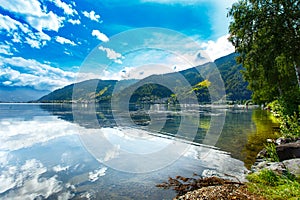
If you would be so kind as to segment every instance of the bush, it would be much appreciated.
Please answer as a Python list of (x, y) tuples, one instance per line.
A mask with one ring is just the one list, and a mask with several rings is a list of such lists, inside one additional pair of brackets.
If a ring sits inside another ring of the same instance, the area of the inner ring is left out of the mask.
[(284, 200), (289, 199), (298, 199), (299, 196), (300, 198), (300, 183), (293, 176), (288, 174), (289, 175), (284, 176), (282, 175), (280, 176), (274, 173), (273, 171), (269, 170), (262, 170), (262, 171), (248, 175), (247, 178), (250, 182), (247, 185), (249, 189), (249, 191), (263, 196), (268, 199), (280, 199)]
[(288, 116), (288, 115), (283, 117), (281, 121), (281, 124), (280, 129), (283, 136), (286, 137), (295, 138), (300, 137), (300, 120), (297, 114), (295, 112), (294, 115)]
[(269, 161), (274, 162), (279, 162), (279, 158), (277, 154), (276, 147), (274, 143), (267, 143), (269, 144), (265, 145), (266, 153), (266, 157)]
[(279, 177), (279, 176), (272, 171), (270, 170), (262, 170), (258, 173), (254, 173), (250, 175), (247, 176), (247, 179), (252, 182), (254, 183), (258, 183), (269, 186), (274, 186), (278, 185)]

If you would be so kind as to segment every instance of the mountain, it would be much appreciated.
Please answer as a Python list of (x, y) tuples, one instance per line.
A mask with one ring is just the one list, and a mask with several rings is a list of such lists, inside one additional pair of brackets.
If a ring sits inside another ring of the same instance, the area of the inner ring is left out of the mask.
[(45, 95), (49, 93), (49, 91), (46, 91), (36, 90), (30, 87), (16, 87), (0, 86), (0, 102), (26, 102), (38, 99)]
[[(74, 101), (86, 101), (96, 97), (101, 101), (103, 99), (109, 98), (113, 91), (113, 89), (117, 81), (113, 80), (107, 80), (91, 79), (93, 80), (89, 80), (74, 84), (69, 85), (64, 87), (65, 88), (58, 89), (40, 98), (38, 101), (43, 102), (53, 102), (57, 101), (58, 102), (75, 100)], [(73, 91), (74, 89), (75, 93)], [(76, 95), (79, 94), (81, 95)]]
[[(184, 102), (189, 102), (197, 100), (204, 103), (209, 103), (214, 102), (220, 99), (225, 95), (220, 86), (224, 84), (227, 100), (234, 101), (239, 101), (251, 99), (251, 92), (247, 88), (248, 83), (243, 79), (241, 71), (244, 70), (242, 65), (236, 63), (235, 58), (238, 55), (234, 53), (217, 59), (214, 63), (209, 63), (192, 68), (181, 71), (178, 73), (172, 73), (160, 75), (152, 75), (138, 82), (126, 89), (127, 93), (132, 94), (129, 102), (135, 102), (140, 100), (147, 101), (159, 98), (169, 98), (173, 94), (177, 94), (176, 99), (180, 99)], [(220, 82), (220, 74), (223, 80), (223, 83)], [(193, 91), (195, 95), (191, 95)], [(206, 86), (210, 85), (210, 87)]]
[[(233, 53), (218, 59), (213, 63), (209, 63), (199, 66), (181, 71), (178, 73), (172, 73), (160, 75), (152, 75), (141, 80), (124, 80), (120, 81), (112, 80), (100, 80), (96, 79), (84, 81), (79, 83), (69, 85), (63, 88), (54, 91), (43, 97), (38, 100), (40, 102), (49, 102), (78, 101), (89, 101), (94, 99), (98, 102), (107, 101), (111, 99), (113, 91), (116, 99), (124, 98), (130, 102), (147, 101), (155, 101), (158, 99), (167, 99), (172, 100), (180, 99), (184, 101), (198, 100), (200, 102), (206, 102), (208, 103), (219, 99), (226, 95), (221, 92), (218, 87), (210, 86), (211, 81), (218, 80), (219, 74), (222, 77), (226, 91), (227, 100), (238, 101), (243, 100), (247, 100), (251, 98), (251, 92), (247, 88), (248, 83), (244, 81), (241, 72), (243, 69), (242, 65), (237, 64), (235, 60), (236, 54)], [(214, 63), (217, 67), (218, 71), (212, 66)], [(177, 96), (173, 94), (178, 94)]]
[(218, 59), (214, 62), (217, 66), (220, 72), (225, 85), (227, 99), (234, 101), (241, 100), (246, 100), (251, 99), (252, 92), (251, 91), (247, 89), (248, 83), (243, 78), (241, 71), (245, 70), (241, 64), (237, 64), (235, 60), (235, 57), (239, 54), (233, 53), (226, 56), (222, 57)]

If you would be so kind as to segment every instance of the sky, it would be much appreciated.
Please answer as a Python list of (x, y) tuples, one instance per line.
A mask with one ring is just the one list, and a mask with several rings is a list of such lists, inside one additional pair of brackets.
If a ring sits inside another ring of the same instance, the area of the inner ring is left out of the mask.
[[(235, 51), (233, 47), (227, 40), (229, 20), (226, 16), (228, 8), (233, 4), (235, 0), (104, 0), (1, 0), (0, 8), (0, 87), (13, 88), (24, 87), (42, 91), (50, 91), (60, 88), (76, 81), (99, 77), (105, 79), (119, 79), (125, 76), (129, 77), (129, 71), (134, 71), (139, 66), (149, 63), (164, 63), (180, 70), (191, 67), (178, 59), (165, 50), (171, 43), (172, 49), (176, 49), (176, 55), (187, 55), (183, 57), (190, 60), (197, 60), (204, 51), (212, 61)], [(120, 41), (123, 36), (127, 36), (126, 45), (137, 42), (134, 39), (142, 41), (144, 27), (163, 28), (165, 34), (156, 34), (151, 44), (159, 44), (160, 52), (156, 49), (146, 49), (150, 36), (143, 39), (145, 50), (127, 52), (115, 46), (111, 48), (116, 40)], [(109, 70), (103, 69), (96, 75), (90, 71), (82, 70), (87, 62), (94, 59), (89, 55), (99, 55), (111, 61)], [(182, 43), (191, 40), (198, 44), (193, 46), (198, 52), (189, 52), (191, 46)], [(136, 33), (139, 33), (138, 38), (127, 37)], [(185, 37), (183, 39), (174, 36)]]

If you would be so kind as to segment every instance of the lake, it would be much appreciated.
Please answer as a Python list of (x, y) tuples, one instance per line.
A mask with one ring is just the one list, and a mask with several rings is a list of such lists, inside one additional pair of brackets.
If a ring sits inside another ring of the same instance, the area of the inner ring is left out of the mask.
[(7, 199), (171, 199), (176, 195), (174, 191), (158, 189), (155, 185), (178, 175), (192, 177), (194, 173), (202, 176), (230, 174), (242, 180), (247, 169), (254, 161), (255, 156), (267, 138), (275, 137), (274, 130), (278, 125), (268, 112), (257, 109), (236, 109), (219, 107), (184, 105), (178, 107), (159, 104), (155, 105), (130, 105), (128, 111), (111, 109), (106, 106), (79, 104), (74, 105), (68, 104), (0, 104), (0, 199)]

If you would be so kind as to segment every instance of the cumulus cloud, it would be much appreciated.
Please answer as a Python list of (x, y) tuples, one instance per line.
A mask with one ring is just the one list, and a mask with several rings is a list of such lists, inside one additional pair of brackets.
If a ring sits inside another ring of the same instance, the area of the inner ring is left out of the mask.
[(72, 17), (75, 13), (77, 16), (78, 12), (74, 9), (73, 10), (72, 5), (68, 4), (65, 4), (67, 3), (60, 1), (62, 0), (52, 0), (52, 2), (54, 2), (56, 6), (62, 9), (63, 9), (64, 13), (68, 15), (72, 15)]
[(2, 62), (2, 66), (0, 68), (0, 82), (10, 81), (11, 82), (10, 86), (29, 86), (34, 88), (38, 90), (52, 90), (66, 85), (72, 83), (75, 79), (77, 74), (73, 72), (68, 72), (58, 68), (52, 67), (50, 65), (39, 63), (38, 61), (30, 59), (25, 59), (21, 57), (17, 57), (7, 58), (0, 57)]
[(81, 24), (81, 21), (79, 19), (73, 20), (74, 19), (69, 19), (68, 22), (74, 25), (77, 24), (77, 25)]
[(53, 67), (48, 64), (44, 64), (32, 59), (25, 59), (21, 57), (4, 58), (0, 56), (0, 84), (6, 83), (6, 86), (27, 86), (34, 88), (38, 90), (52, 90), (57, 89), (70, 84), (76, 82), (92, 79), (99, 78), (100, 74), (90, 73), (78, 73), (69, 71), (65, 71), (59, 68)]
[(39, 32), (35, 32), (31, 31), (28, 25), (15, 20), (10, 17), (9, 16), (0, 14), (0, 30), (6, 31), (7, 35), (12, 37), (12, 42), (19, 43), (23, 42), (28, 44), (33, 48), (40, 48), (40, 47), (45, 45), (47, 41), (48, 41), (52, 40), (50, 36), (41, 31)]
[(26, 37), (25, 40), (26, 38), (26, 43), (27, 43), (33, 48), (40, 48), (40, 45), (39, 41), (31, 39), (32, 38)]
[(0, 44), (0, 54), (9, 55), (13, 55), (13, 52), (12, 54), (10, 45), (8, 45)]
[(100, 46), (99, 48), (98, 46), (98, 49), (104, 52), (106, 52), (106, 54), (107, 58), (114, 61), (115, 63), (122, 64), (122, 63), (121, 59), (125, 59), (124, 58), (121, 54), (116, 52), (112, 49), (103, 47), (104, 46)]
[(215, 40), (217, 41), (213, 41), (203, 42), (201, 45), (202, 48), (211, 59), (214, 60), (223, 56), (225, 56), (229, 54), (234, 52), (234, 50), (235, 50), (233, 46), (227, 39), (229, 36), (230, 35), (225, 35)]
[(108, 42), (109, 40), (109, 38), (103, 33), (102, 33), (98, 30), (93, 30), (92, 32), (92, 36), (94, 36), (99, 40), (104, 42)]
[(28, 16), (27, 19), (28, 23), (34, 28), (39, 31), (45, 30), (49, 30), (58, 32), (58, 29), (63, 26), (63, 23), (64, 17), (59, 17), (51, 11), (50, 12), (46, 14), (41, 18), (37, 16)]
[(56, 39), (57, 42), (61, 44), (69, 44), (73, 46), (77, 45), (75, 43), (75, 42), (72, 41), (66, 38), (59, 36), (57, 36)]
[(99, 22), (100, 16), (101, 15), (96, 14), (95, 11), (91, 10), (93, 11), (87, 12), (88, 11), (83, 11), (82, 14), (86, 17), (94, 21)]
[(65, 18), (64, 17), (60, 17), (55, 14), (51, 11), (46, 13), (46, 9), (42, 7), (39, 1), (37, 0), (31, 0), (23, 1), (15, 0), (11, 0), (9, 1), (0, 1), (0, 6), (4, 8), (6, 10), (10, 12), (14, 13), (23, 17), (23, 18), (30, 26), (39, 31), (42, 32), (42, 30), (50, 30), (55, 31), (57, 32), (59, 28), (63, 26), (63, 23), (62, 23)]

